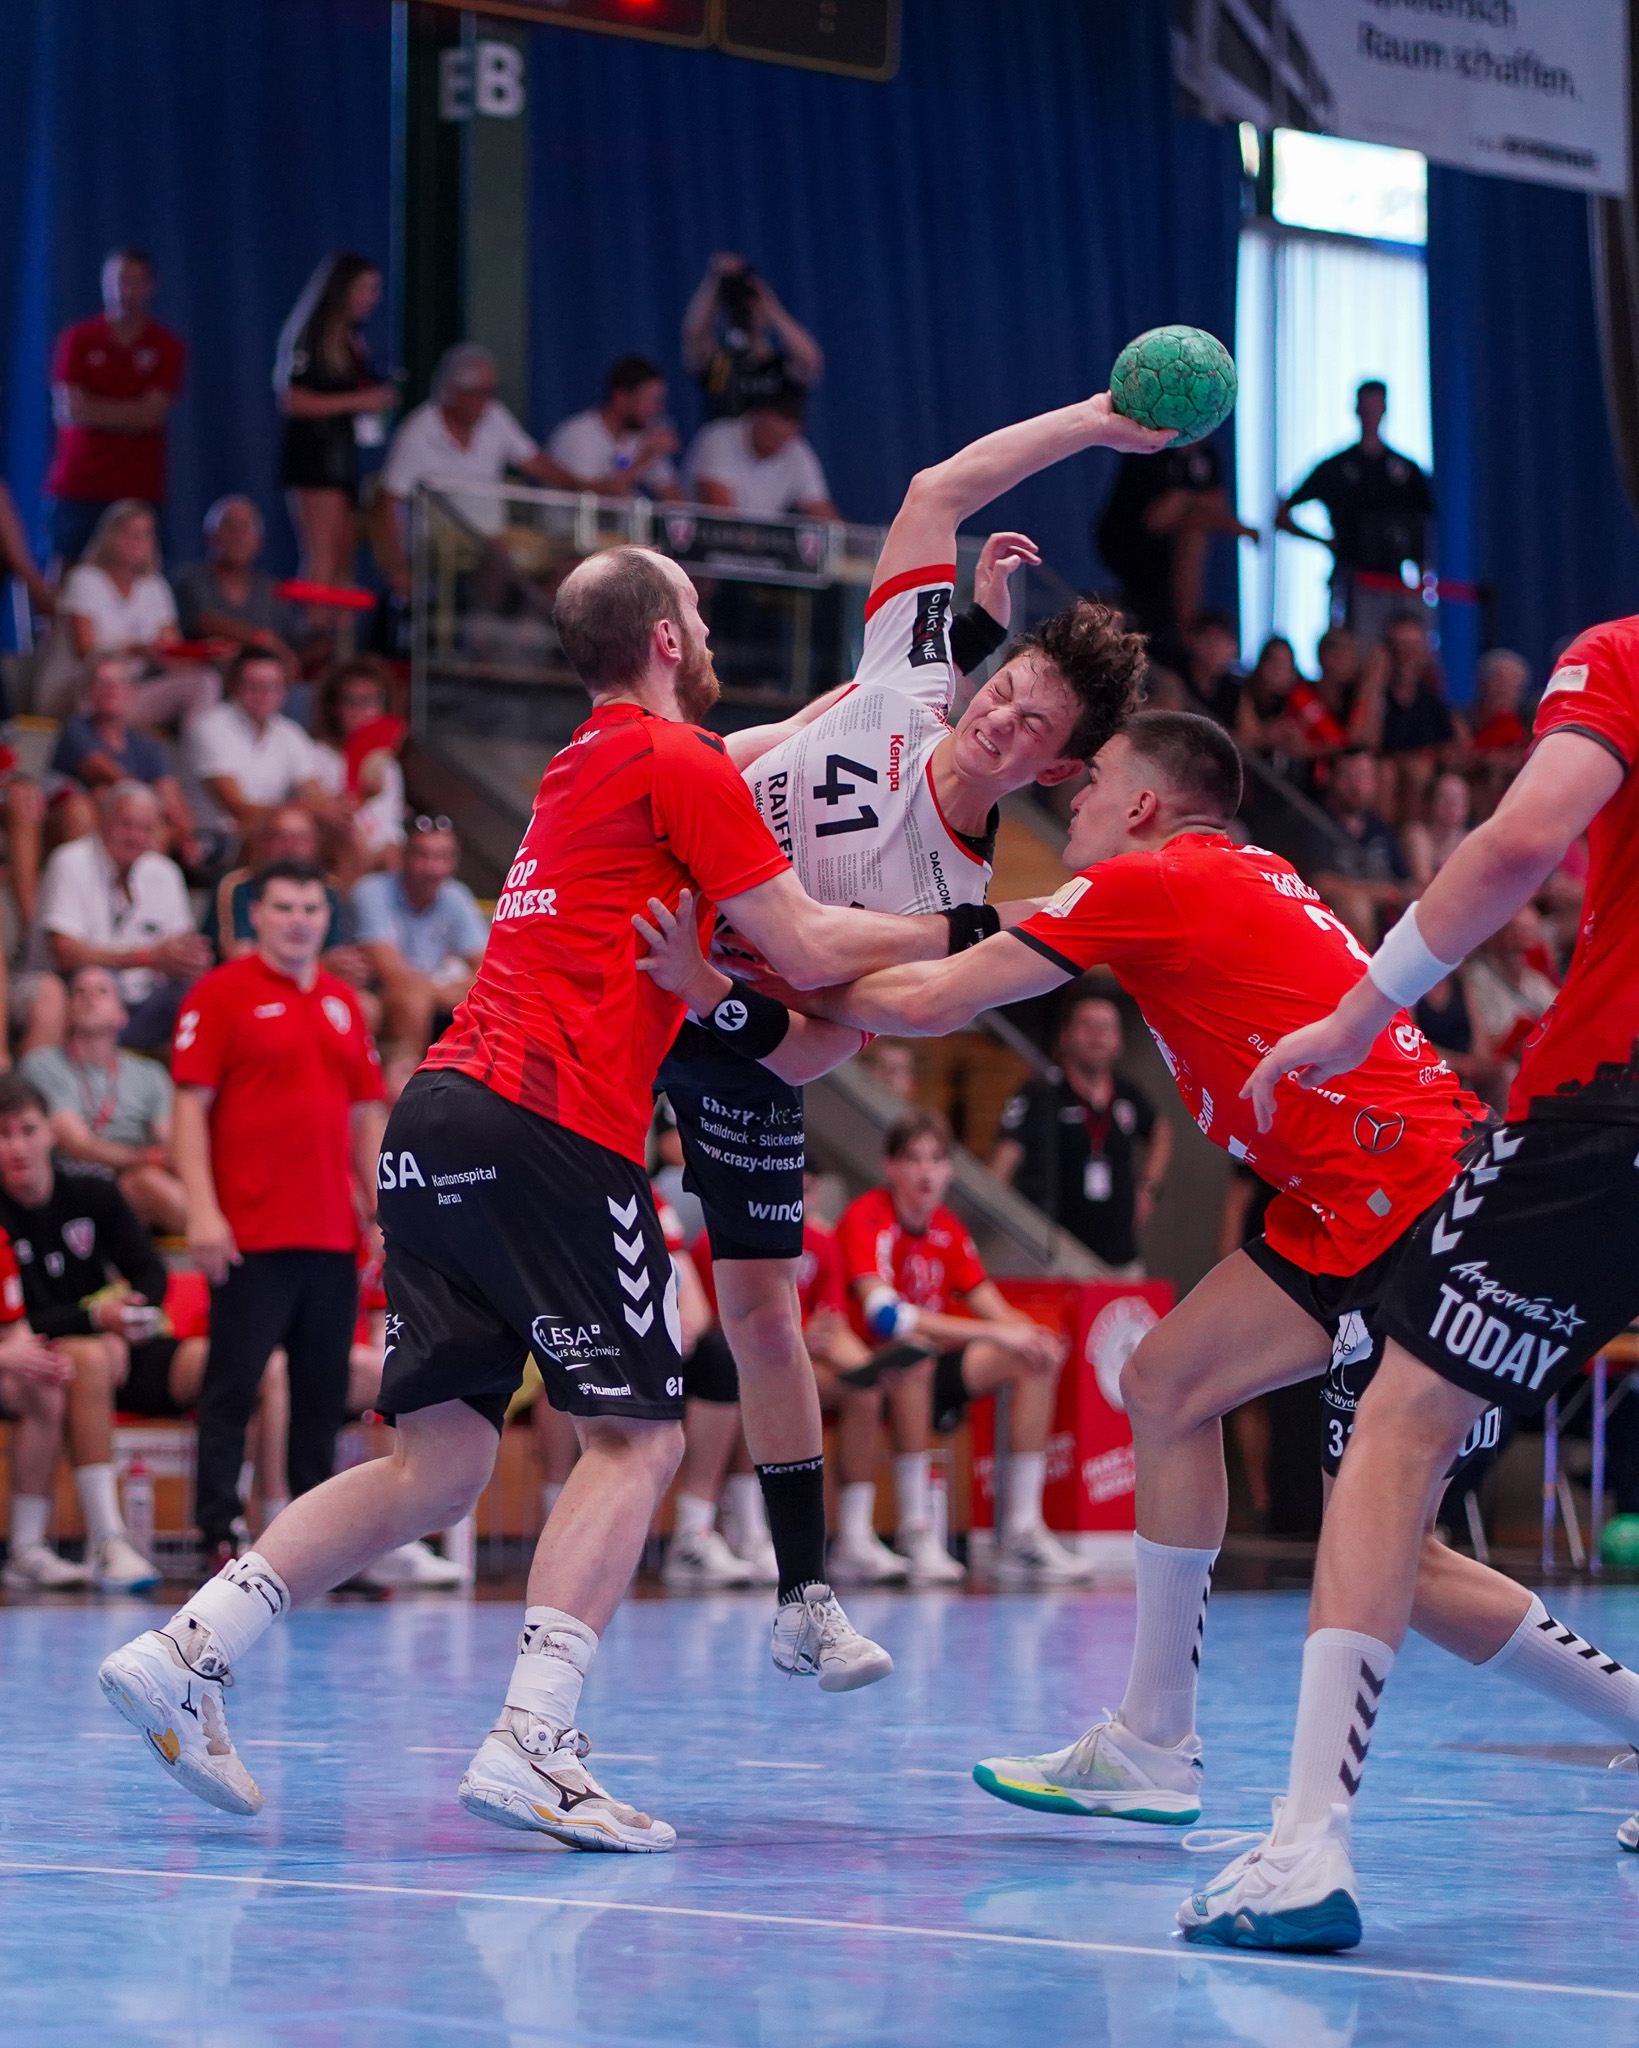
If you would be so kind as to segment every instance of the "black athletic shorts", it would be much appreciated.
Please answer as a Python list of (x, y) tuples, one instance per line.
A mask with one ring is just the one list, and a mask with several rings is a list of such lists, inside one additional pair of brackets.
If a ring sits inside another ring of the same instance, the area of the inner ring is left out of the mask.
[(130, 1347), (128, 1374), (114, 1394), (116, 1411), (153, 1418), (173, 1418), (189, 1412), (173, 1400), (170, 1390), (170, 1373), (179, 1340), (169, 1337), (157, 1337)]
[(655, 1086), (664, 1092), (675, 1115), (685, 1158), (684, 1187), (701, 1200), (713, 1259), (796, 1259), (802, 1252), (804, 1143), (802, 1091), (780, 1080), (759, 1062), (741, 1057), (699, 1026), (685, 1020), (659, 1071)]
[(464, 1074), (424, 1070), (411, 1078), (389, 1118), (378, 1171), (379, 1217), (385, 1238), (386, 1352), (378, 1409), (386, 1418), (460, 1398), (499, 1429), (532, 1351), (552, 1405), (573, 1415), (676, 1421), (684, 1409), (676, 1281), (647, 1179), (638, 1164), (513, 1103)]
[[(1311, 1275), (1271, 1248), (1262, 1236), (1242, 1248), (1256, 1265), (1332, 1336), (1332, 1356), (1320, 1394), (1325, 1425), (1321, 1470), (1335, 1479), (1353, 1427), (1358, 1403), (1381, 1361), (1385, 1342), (1382, 1326), (1383, 1302), (1417, 1225), (1354, 1276)], [(1501, 1412), (1492, 1407), (1476, 1422), (1452, 1467), (1447, 1481), (1471, 1489), (1493, 1461), (1507, 1434)]]
[(934, 1362), (931, 1409), (935, 1433), (948, 1434), (959, 1425), (968, 1404), (969, 1396), (963, 1373), (964, 1347), (939, 1353)]
[(1632, 1122), (1583, 1122), (1545, 1115), (1499, 1127), (1471, 1150), (1462, 1177), (1415, 1227), (1385, 1297), (1381, 1319), (1385, 1332), (1443, 1378), (1520, 1416), (1534, 1415), (1607, 1342), (1639, 1314), (1639, 1126)]

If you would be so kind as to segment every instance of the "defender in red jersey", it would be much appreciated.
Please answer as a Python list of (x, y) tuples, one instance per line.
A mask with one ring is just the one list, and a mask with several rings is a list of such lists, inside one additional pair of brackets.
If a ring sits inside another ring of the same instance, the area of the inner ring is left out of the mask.
[[(536, 1550), (519, 1655), (500, 1720), (463, 1778), (458, 1797), (471, 1814), (590, 1849), (669, 1849), (673, 1830), (609, 1796), (583, 1766), (588, 1740), (572, 1726), (584, 1673), (636, 1567), (651, 1519), (679, 1460), (684, 1390), (676, 1282), (640, 1156), (654, 1072), (682, 1017), (682, 1005), (637, 970), (632, 914), (652, 900), (715, 899), (769, 962), (804, 983), (947, 949), (948, 923), (817, 905), (799, 887), (715, 737), (690, 723), (715, 701), (716, 684), (694, 587), (674, 563), (645, 549), (615, 548), (578, 566), (560, 587), (555, 618), (565, 652), (594, 697), (593, 715), (547, 772), (480, 971), (450, 1031), (394, 1106), (376, 1173), (389, 1312), (379, 1408), (399, 1425), (395, 1455), (344, 1473), (295, 1502), (161, 1631), (143, 1635), (104, 1663), (103, 1688), (183, 1785), (232, 1812), (256, 1812), (262, 1799), (226, 1737), (220, 1690), (238, 1656), (291, 1601), (329, 1589), (383, 1551), (468, 1514), (494, 1466), (503, 1414), (533, 1350), (552, 1404), (573, 1414), (584, 1450)], [(886, 1675), (892, 1660), (850, 1627), (827, 1586), (808, 1584), (775, 1619), (775, 1663), (841, 1691)], [(783, 1455), (776, 1416), (763, 1457)], [(208, 1736), (192, 1712), (202, 1691)]]
[[(1341, 1346), (1353, 1371), (1359, 1321), (1371, 1325), (1418, 1218), (1445, 1194), (1478, 1105), (1464, 1095), (1400, 1010), (1388, 1005), (1360, 1051), (1362, 1072), (1300, 1101), (1290, 1132), (1262, 1132), (1240, 1091), (1269, 1043), (1270, 1018), (1303, 1018), (1352, 981), (1361, 964), (1353, 941), (1285, 863), (1226, 837), (1240, 794), (1239, 756), (1218, 726), (1187, 714), (1140, 712), (1097, 756), (1091, 785), (1076, 801), (1067, 860), (1083, 872), (1021, 925), (944, 964), (888, 970), (823, 1000), (825, 1014), (867, 1029), (927, 1035), (959, 1027), (982, 1008), (1045, 992), (1098, 961), (1109, 963), (1155, 1027), (1190, 1112), (1213, 1139), (1281, 1187), (1264, 1239), (1226, 1258), (1134, 1351), (1121, 1380), (1137, 1456), (1137, 1637), (1132, 1674), (1119, 1712), (1058, 1753), (983, 1761), (975, 1776), (996, 1795), (1041, 1810), (1183, 1823), (1199, 1816), (1201, 1752), (1192, 1728), (1205, 1597), (1227, 1510), (1219, 1417), (1259, 1392), (1316, 1375)], [(1416, 1627), (1456, 1655), (1474, 1663), (1492, 1658), (1518, 1628), (1523, 1595), (1512, 1583), (1429, 1541), (1418, 1558)], [(1446, 1471), (1481, 1403), (1446, 1451)], [(680, 959), (671, 982), (688, 992), (687, 968)]]
[[(1639, 1311), (1639, 617), (1587, 631), (1563, 655), (1541, 700), (1532, 754), (1494, 814), (1465, 841), (1330, 1015), (1279, 1040), (1248, 1084), (1262, 1125), (1277, 1130), (1307, 1099), (1279, 1086), (1288, 1075), (1309, 1091), (1353, 1084), (1360, 1061), (1398, 1005), (1415, 1000), (1528, 901), (1586, 829), (1591, 863), (1584, 921), (1566, 983), (1525, 1049), (1505, 1125), (1468, 1159), (1466, 1172), (1415, 1231), (1384, 1298), (1385, 1358), (1361, 1404), (1325, 1522), (1314, 1584), (1289, 1791), (1254, 1867), (1241, 1859), (1179, 1913), (1192, 1938), (1267, 1946), (1344, 1947), (1361, 1938), (1347, 1828), (1378, 1703), (1409, 1620), (1415, 1625), (1420, 1548), (1449, 1458), (1489, 1402), (1532, 1415)], [(1493, 1606), (1473, 1652), (1589, 1714), (1620, 1741), (1639, 1746), (1639, 1678), (1552, 1619), (1538, 1600), (1519, 1589)], [(1618, 1829), (1621, 1846), (1639, 1850), (1639, 1816)]]

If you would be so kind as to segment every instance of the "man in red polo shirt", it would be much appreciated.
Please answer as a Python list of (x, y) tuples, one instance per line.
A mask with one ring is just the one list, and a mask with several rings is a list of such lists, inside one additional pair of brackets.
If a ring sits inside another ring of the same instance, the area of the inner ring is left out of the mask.
[(58, 437), (44, 489), (53, 500), (52, 547), (66, 569), (79, 559), (99, 518), (112, 502), (134, 498), (158, 507), (165, 497), (166, 421), (183, 383), (187, 351), (180, 338), (148, 316), (158, 282), (151, 257), (139, 248), (120, 248), (108, 255), (101, 273), (104, 313), (67, 328), (58, 338), (52, 368), (52, 399)]
[(373, 1215), (376, 1161), (383, 1124), (381, 1071), (357, 999), (349, 986), (316, 965), (330, 916), (323, 873), (308, 862), (279, 861), (258, 873), (251, 912), (257, 950), (214, 970), (194, 986), (175, 1030), (175, 1155), (187, 1198), (190, 1252), (213, 1284), (212, 1341), (199, 1403), (197, 1518), (216, 1566), (230, 1558), (245, 1434), (269, 1355), (279, 1345), (286, 1351), (290, 1384), (289, 1477), (293, 1497), (331, 1476), (335, 1435), (345, 1417), (350, 1345), (356, 1312), (359, 1222)]

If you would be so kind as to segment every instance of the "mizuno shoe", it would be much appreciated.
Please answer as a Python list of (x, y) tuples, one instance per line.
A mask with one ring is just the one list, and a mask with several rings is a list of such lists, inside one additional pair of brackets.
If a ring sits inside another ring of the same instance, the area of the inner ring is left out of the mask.
[(860, 1688), (890, 1676), (894, 1667), (888, 1652), (855, 1629), (827, 1584), (808, 1584), (800, 1597), (779, 1605), (773, 1626), (772, 1659), (777, 1669), (792, 1675), (818, 1677), (820, 1690), (836, 1693)]
[(544, 1833), (585, 1851), (651, 1853), (672, 1849), (676, 1830), (608, 1794), (583, 1764), (592, 1744), (579, 1729), (555, 1730), (544, 1719), (521, 1708), (503, 1708), (499, 1723), (486, 1738), (460, 1782), (457, 1795), (462, 1806), (474, 1816), (516, 1830)]
[[(1325, 1952), (1357, 1946), (1362, 1932), (1351, 1853), (1348, 1809), (1334, 1804), (1324, 1820), (1310, 1824), (1292, 1839), (1277, 1846), (1269, 1835), (1229, 1864), (1214, 1882), (1184, 1901), (1176, 1920), (1189, 1941), (1217, 1946)], [(1276, 1799), (1274, 1813), (1277, 1828), (1284, 1801)]]
[(1175, 1746), (1165, 1747), (1143, 1741), (1110, 1715), (1064, 1749), (1036, 1757), (992, 1757), (973, 1767), (974, 1782), (997, 1798), (1033, 1810), (1172, 1825), (1190, 1825), (1199, 1819), (1203, 1766), (1199, 1739), (1192, 1734)]
[(226, 1666), (212, 1650), (209, 1631), (200, 1631), (204, 1640), (193, 1664), (188, 1663), (175, 1639), (163, 1631), (147, 1631), (105, 1659), (98, 1672), (99, 1685), (112, 1706), (144, 1736), (148, 1748), (166, 1771), (194, 1795), (224, 1811), (241, 1815), (253, 1815), (263, 1807), (263, 1796), (235, 1750), (226, 1723), (222, 1691), (233, 1680)]

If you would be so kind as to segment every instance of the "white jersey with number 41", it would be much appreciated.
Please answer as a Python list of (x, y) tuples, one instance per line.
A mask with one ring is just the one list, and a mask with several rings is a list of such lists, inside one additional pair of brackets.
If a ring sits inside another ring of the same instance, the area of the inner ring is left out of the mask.
[(744, 771), (760, 812), (809, 895), (820, 902), (910, 915), (984, 901), (991, 864), (950, 829), (940, 811), (929, 770), (930, 756), (949, 731), (947, 717), (954, 681), (948, 638), (953, 592), (950, 569), (938, 566), (910, 571), (877, 588), (868, 603), (863, 653), (851, 690), (826, 712)]

